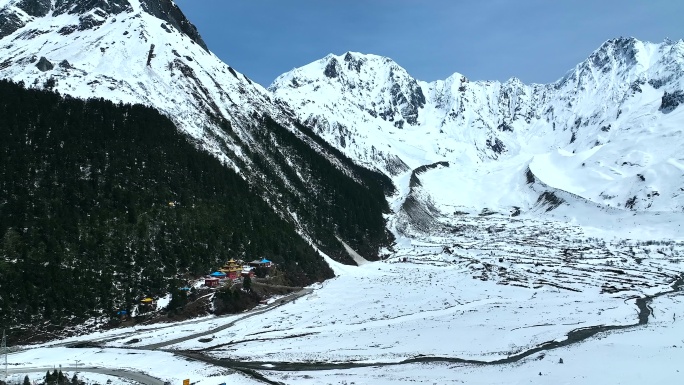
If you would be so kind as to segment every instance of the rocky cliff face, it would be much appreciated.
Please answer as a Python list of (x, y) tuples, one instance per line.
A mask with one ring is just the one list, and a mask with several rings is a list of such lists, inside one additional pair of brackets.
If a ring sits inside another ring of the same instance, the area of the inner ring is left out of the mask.
[[(110, 16), (132, 11), (134, 8), (128, 0), (86, 0), (82, 1), (68, 0), (9, 0), (0, 5), (0, 38), (4, 37), (25, 26), (36, 19), (49, 15), (56, 16), (67, 14), (77, 16), (78, 22), (61, 30), (65, 34), (78, 30), (86, 30), (101, 25)], [(189, 37), (206, 50), (208, 50), (206, 46), (194, 25), (188, 21), (174, 2), (170, 0), (138, 0), (140, 8), (145, 12), (169, 24)]]

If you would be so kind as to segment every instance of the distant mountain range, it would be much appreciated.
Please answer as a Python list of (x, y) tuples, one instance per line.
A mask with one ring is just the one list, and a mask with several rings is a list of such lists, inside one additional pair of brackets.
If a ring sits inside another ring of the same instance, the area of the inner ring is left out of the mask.
[[(415, 79), (389, 58), (350, 52), (340, 56), (332, 55), (282, 75), (269, 88), (277, 100), (289, 106), (300, 120), (313, 127), (315, 132), (360, 164), (395, 177), (423, 165), (441, 161), (450, 162), (455, 178), (477, 179), (493, 172), (503, 175), (517, 174), (521, 177), (507, 185), (503, 181), (499, 188), (508, 194), (518, 193), (528, 167), (537, 179), (551, 187), (566, 191), (601, 205), (631, 210), (680, 211), (684, 208), (684, 156), (679, 149), (683, 143), (681, 132), (684, 114), (678, 107), (684, 100), (684, 42), (646, 43), (630, 37), (608, 40), (585, 60), (554, 83), (525, 85), (515, 77), (503, 83), (492, 81), (472, 81), (457, 73), (444, 80), (427, 83)], [(533, 200), (520, 197), (519, 202), (507, 202), (500, 205), (528, 207)]]

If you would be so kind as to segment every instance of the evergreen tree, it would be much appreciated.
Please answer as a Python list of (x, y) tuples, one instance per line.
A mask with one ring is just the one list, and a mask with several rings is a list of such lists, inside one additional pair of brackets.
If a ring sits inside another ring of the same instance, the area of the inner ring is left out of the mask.
[[(283, 248), (280, 243), (294, 241), (302, 246), (298, 253), (279, 257), (302, 261), (292, 276), (304, 284), (333, 275), (324, 261), (297, 236), (293, 226), (285, 222), (235, 173), (209, 154), (199, 151), (164, 117), (152, 109), (97, 100), (82, 101), (35, 90), (28, 90), (0, 80), (0, 179), (0, 296), (3, 308), (14, 309), (0, 314), (0, 321), (10, 325), (34, 323), (41, 319), (58, 324), (67, 320), (78, 321), (87, 317), (130, 308), (138, 295), (162, 295), (172, 283), (170, 278), (182, 273), (201, 274), (223, 262), (226, 255), (252, 253), (259, 255)], [(185, 294), (176, 290), (172, 291), (172, 308), (183, 307)], [(254, 228), (261, 228), (261, 239), (254, 239)]]
[(56, 369), (54, 369), (52, 373), (50, 375), (48, 382), (48, 384), (53, 385), (54, 385), (58, 384), (59, 376), (59, 375)]
[(57, 381), (58, 385), (65, 385), (66, 383), (66, 378), (60, 369), (57, 376)]
[(166, 309), (169, 313), (173, 313), (184, 306), (186, 302), (187, 297), (185, 293), (179, 289), (177, 280), (172, 280), (168, 290), (171, 295), (171, 299), (168, 304)]

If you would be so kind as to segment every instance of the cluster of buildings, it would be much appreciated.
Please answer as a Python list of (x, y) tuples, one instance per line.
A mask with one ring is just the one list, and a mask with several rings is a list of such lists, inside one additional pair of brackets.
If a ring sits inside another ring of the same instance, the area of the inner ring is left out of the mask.
[(204, 284), (209, 287), (217, 287), (228, 282), (238, 282), (241, 278), (248, 277), (254, 277), (256, 268), (262, 268), (269, 269), (275, 265), (271, 261), (264, 258), (264, 259), (252, 261), (245, 264), (244, 261), (231, 259), (225, 265), (206, 277)]
[[(272, 261), (265, 259), (251, 261), (246, 263), (244, 261), (231, 259), (222, 267), (204, 278), (204, 285), (211, 288), (215, 288), (228, 283), (239, 283), (245, 277), (255, 277), (257, 268), (267, 272), (275, 266)], [(157, 308), (157, 300), (150, 297), (144, 297), (139, 302), (139, 312), (143, 313)], [(123, 319), (128, 317), (128, 312), (125, 310), (119, 310), (116, 314)], [(183, 287), (178, 289), (186, 293), (190, 291), (191, 287)]]

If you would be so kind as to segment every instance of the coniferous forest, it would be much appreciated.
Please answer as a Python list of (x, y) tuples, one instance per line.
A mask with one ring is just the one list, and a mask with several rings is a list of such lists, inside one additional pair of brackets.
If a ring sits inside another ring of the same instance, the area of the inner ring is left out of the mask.
[(390, 211), (384, 195), (394, 193), (394, 187), (390, 179), (382, 174), (370, 171), (353, 163), (340, 152), (329, 145), (304, 126), (297, 127), (310, 139), (316, 142), (350, 170), (352, 176), (340, 171), (331, 162), (294, 134), (268, 117), (262, 122), (264, 129), (254, 132), (255, 139), (263, 143), (277, 143), (261, 147), (268, 157), (252, 156), (253, 162), (267, 174), (275, 171), (267, 159), (275, 159), (277, 164), (298, 164), (297, 171), (306, 182), (295, 176), (286, 174), (293, 173), (292, 169), (283, 168), (286, 178), (296, 191), (305, 191), (301, 196), (292, 193), (279, 179), (274, 174), (268, 179), (277, 185), (277, 191), (284, 193), (282, 199), (287, 201), (287, 206), (296, 212), (301, 224), (327, 254), (342, 262), (354, 263), (337, 241), (336, 236), (343, 238), (355, 250), (367, 258), (372, 259), (377, 258), (377, 251), (379, 247), (388, 245), (392, 239), (386, 228), (382, 214)]
[[(79, 100), (0, 81), (0, 238), (0, 322), (4, 328), (47, 321), (55, 325), (78, 322), (90, 316), (107, 315), (130, 308), (143, 296), (167, 293), (177, 277), (205, 274), (231, 257), (247, 259), (267, 257), (276, 263), (292, 284), (303, 285), (331, 277), (332, 271), (316, 251), (297, 234), (293, 225), (281, 219), (243, 179), (212, 156), (198, 149), (179, 132), (171, 121), (154, 110), (143, 106), (118, 104), (103, 100)], [(350, 208), (353, 213), (364, 213), (373, 230), (360, 227), (359, 222), (344, 226), (348, 214), (344, 208), (331, 204), (326, 207), (340, 209), (341, 234), (352, 231), (386, 242), (381, 210), (387, 208), (381, 193), (372, 199), (383, 202), (373, 214), (368, 207)], [(326, 209), (330, 216), (321, 220), (321, 226), (337, 222), (332, 209)], [(360, 192), (353, 191), (345, 195), (351, 203)]]

